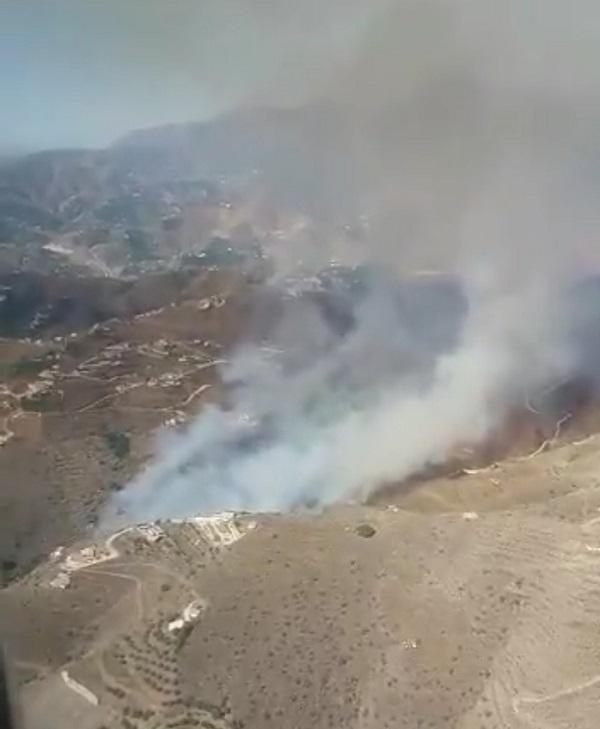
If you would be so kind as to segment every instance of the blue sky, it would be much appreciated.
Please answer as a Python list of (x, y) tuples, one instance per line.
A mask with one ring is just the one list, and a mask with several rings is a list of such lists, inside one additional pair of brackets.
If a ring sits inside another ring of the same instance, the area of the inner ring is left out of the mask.
[(597, 0), (574, 0), (573, 6), (560, 0), (293, 0), (0, 0), (0, 153), (53, 147), (102, 146), (130, 130), (151, 125), (205, 118), (245, 103), (285, 104), (298, 102), (324, 92), (336, 95), (340, 78), (350, 82), (347, 88), (364, 106), (412, 91), (411, 85), (453, 62), (460, 73), (462, 64), (499, 88), (521, 87), (525, 93), (561, 94), (596, 101), (600, 84), (600, 12)]
[(211, 111), (211, 103), (198, 82), (182, 68), (176, 72), (170, 65), (173, 28), (163, 25), (160, 35), (153, 40), (153, 31), (161, 26), (159, 17), (147, 17), (147, 25), (136, 22), (135, 13), (118, 11), (112, 2), (81, 0), (73, 2), (61, 0), (5, 0), (0, 5), (0, 147), (33, 148), (105, 144), (129, 129), (148, 124), (176, 121), (205, 115)]
[(0, 151), (103, 145), (132, 129), (155, 124), (204, 118), (246, 100), (290, 101), (335, 64), (361, 14), (360, 0), (344, 0), (340, 17), (338, 0), (323, 4), (321, 0), (302, 0), (301, 4), (270, 0), (0, 0)]

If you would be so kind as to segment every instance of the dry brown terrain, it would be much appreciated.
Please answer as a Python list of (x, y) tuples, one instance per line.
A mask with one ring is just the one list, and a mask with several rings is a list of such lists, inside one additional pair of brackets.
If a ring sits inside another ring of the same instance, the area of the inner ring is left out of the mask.
[[(242, 336), (264, 346), (286, 307), (303, 306), (301, 298), (278, 298), (267, 288), (219, 270), (167, 279), (157, 304), (150, 278), (114, 290), (115, 317), (104, 316), (113, 292), (80, 289), (98, 319), (70, 328), (68, 319), (38, 322), (39, 301), (32, 311), (35, 332), (0, 339), (0, 471), (3, 475), (1, 551), (4, 588), (0, 593), (0, 616), (27, 729), (51, 729), (77, 725), (83, 729), (219, 729), (320, 728), (595, 729), (600, 687), (596, 625), (600, 596), (597, 562), (600, 554), (600, 435), (600, 407), (583, 382), (558, 383), (547, 398), (529, 396), (483, 445), (458, 444), (449, 459), (403, 484), (383, 487), (364, 505), (340, 505), (323, 511), (280, 515), (223, 515), (128, 528), (111, 535), (97, 533), (97, 515), (112, 493), (121, 489), (151, 454), (157, 429), (180, 429), (205, 403), (226, 399), (218, 371)], [(336, 320), (335, 298), (315, 297), (324, 313)]]
[(94, 528), (99, 508), (136, 473), (153, 449), (157, 431), (182, 427), (205, 403), (224, 400), (218, 369), (230, 358), (232, 347), (247, 338), (260, 346), (289, 306), (303, 305), (299, 299), (282, 299), (280, 293), (236, 269), (205, 269), (124, 280), (48, 276), (13, 275), (2, 281), (11, 282), (17, 318), (0, 317), (5, 328), (10, 322), (15, 331), (0, 337), (0, 512), (4, 518), (0, 536), (0, 585), (21, 575), (59, 546), (69, 544)]
[(163, 525), (150, 532), (132, 529), (86, 550), (84, 544), (55, 555), (27, 577), (4, 591), (0, 602), (3, 624), (10, 626), (11, 650), (28, 727), (132, 727), (257, 727), (413, 727), (477, 729), (595, 729), (600, 689), (597, 617), (600, 606), (600, 508), (598, 436), (555, 448), (529, 459), (514, 459), (469, 476), (436, 479), (372, 507), (338, 506), (320, 515), (225, 517)]
[(220, 397), (217, 370), (252, 315), (250, 288), (236, 278), (215, 272), (186, 279), (184, 288), (173, 287), (157, 298), (168, 302), (150, 309), (151, 290), (139, 314), (139, 283), (134, 303), (121, 303), (123, 314), (85, 328), (65, 329), (64, 320), (33, 335), (0, 339), (0, 471), (2, 475), (0, 505), (3, 521), (0, 543), (3, 577), (6, 582), (62, 544), (70, 543), (94, 523), (99, 506), (135, 472), (151, 449), (156, 429), (177, 427), (196, 412), (201, 403)]

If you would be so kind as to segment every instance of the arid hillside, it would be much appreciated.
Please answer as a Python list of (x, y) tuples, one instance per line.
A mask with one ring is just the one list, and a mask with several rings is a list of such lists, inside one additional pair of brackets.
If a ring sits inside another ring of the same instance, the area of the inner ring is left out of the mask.
[(1, 594), (0, 607), (3, 624), (11, 626), (11, 655), (28, 728), (59, 727), (75, 719), (80, 727), (175, 728), (358, 727), (460, 727), (464, 729), (595, 727), (600, 682), (595, 624), (600, 586), (597, 565), (599, 515), (597, 436), (551, 450), (528, 460), (510, 460), (476, 474), (432, 480), (411, 493), (399, 492), (373, 507), (335, 507), (320, 515), (271, 516), (223, 515), (131, 529), (55, 552), (45, 564)]

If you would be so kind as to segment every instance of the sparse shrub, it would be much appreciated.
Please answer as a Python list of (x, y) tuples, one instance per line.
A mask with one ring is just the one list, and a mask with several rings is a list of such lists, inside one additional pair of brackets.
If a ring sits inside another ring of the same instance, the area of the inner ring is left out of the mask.
[(48, 367), (53, 362), (53, 355), (47, 354), (39, 357), (31, 358), (24, 357), (17, 361), (8, 365), (4, 368), (7, 375), (15, 377), (22, 377), (35, 376)]
[(44, 393), (38, 393), (29, 397), (22, 397), (20, 400), (20, 404), (23, 410), (29, 412), (47, 412), (60, 409), (61, 399), (59, 394), (55, 392), (46, 392)]
[(373, 537), (376, 533), (375, 528), (371, 525), (367, 523), (363, 523), (356, 527), (356, 534), (364, 538), (369, 538)]
[(178, 631), (177, 635), (177, 639), (175, 649), (178, 653), (183, 647), (189, 638), (193, 629), (194, 625), (192, 623), (188, 623), (182, 628)]
[(129, 454), (130, 450), (130, 439), (128, 434), (122, 431), (110, 430), (105, 435), (105, 439), (108, 447), (116, 459), (121, 460)]
[(9, 559), (5, 559), (0, 562), (0, 586), (4, 586), (8, 585), (11, 581), (17, 577), (18, 571), (18, 564), (13, 560)]

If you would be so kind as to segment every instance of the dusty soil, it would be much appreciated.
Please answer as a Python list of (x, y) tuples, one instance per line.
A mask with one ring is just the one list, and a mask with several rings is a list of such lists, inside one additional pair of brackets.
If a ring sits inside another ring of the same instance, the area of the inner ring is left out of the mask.
[[(0, 310), (0, 329), (5, 328), (8, 336), (0, 337), (0, 509), (4, 523), (0, 535), (0, 585), (20, 576), (55, 549), (91, 532), (101, 506), (135, 474), (153, 450), (157, 430), (182, 427), (206, 402), (224, 400), (218, 369), (228, 358), (232, 347), (247, 339), (261, 344), (290, 306), (302, 306), (302, 299), (288, 299), (237, 270), (207, 270), (148, 276), (129, 281), (79, 277), (70, 272), (61, 276), (15, 273), (0, 279), (0, 285), (9, 285), (17, 318), (12, 319)], [(328, 301), (316, 301), (325, 310)]]
[[(225, 397), (217, 369), (243, 335), (261, 343), (289, 304), (230, 275), (215, 272), (186, 278), (183, 288), (169, 283), (154, 306), (154, 291), (121, 289), (114, 298), (103, 290), (99, 320), (80, 322), (35, 319), (45, 305), (31, 308), (36, 333), (0, 339), (0, 470), (2, 474), (0, 551), (4, 588), (0, 593), (0, 617), (28, 729), (63, 727), (145, 729), (331, 728), (595, 729), (599, 690), (597, 625), (600, 595), (597, 561), (600, 551), (600, 435), (600, 407), (585, 391), (556, 392), (541, 415), (539, 402), (524, 402), (482, 448), (457, 447), (456, 454), (407, 483), (386, 485), (364, 506), (339, 506), (320, 513), (228, 517), (159, 525), (153, 533), (134, 528), (116, 536), (96, 534), (98, 509), (138, 470), (151, 452), (156, 429), (179, 428), (205, 404)], [(104, 318), (109, 303), (118, 314)], [(344, 328), (334, 307), (328, 312)]]
[[(4, 517), (0, 538), (1, 582), (21, 574), (59, 545), (69, 544), (93, 527), (100, 505), (127, 481), (151, 451), (157, 429), (181, 426), (202, 404), (221, 397), (218, 370), (232, 344), (238, 342), (252, 315), (251, 288), (237, 277), (215, 272), (186, 278), (186, 287), (177, 287), (178, 278), (141, 282), (134, 287), (112, 282), (123, 290), (110, 306), (125, 313), (71, 329), (71, 319), (41, 322), (40, 329), (27, 336), (0, 338), (0, 511)], [(100, 308), (97, 289), (109, 285), (93, 279), (88, 292), (80, 280), (77, 285), (96, 316), (102, 315), (111, 299), (106, 293)], [(52, 300), (62, 296), (60, 280)], [(150, 285), (145, 299), (139, 292)], [(34, 318), (39, 309), (28, 313)]]
[[(1, 623), (12, 627), (10, 652), (19, 682), (28, 728), (63, 726), (75, 716), (82, 727), (318, 727), (459, 727), (463, 729), (596, 728), (600, 689), (597, 617), (600, 606), (600, 505), (598, 436), (552, 449), (527, 460), (512, 459), (475, 474), (434, 480), (371, 507), (335, 507), (320, 515), (241, 517), (216, 524), (165, 524), (155, 542), (133, 529), (112, 540), (113, 557), (72, 571), (66, 589), (49, 586), (66, 561), (63, 553), (1, 593)], [(188, 621), (168, 630), (189, 605), (197, 606)]]

